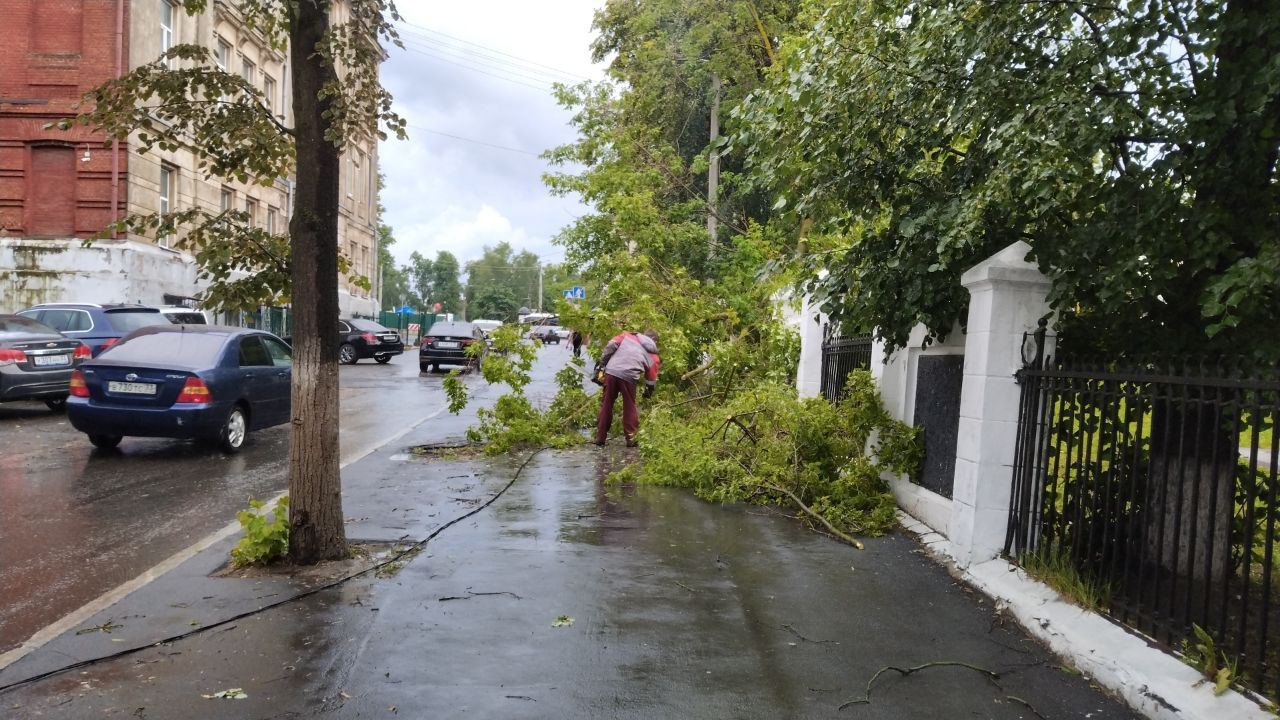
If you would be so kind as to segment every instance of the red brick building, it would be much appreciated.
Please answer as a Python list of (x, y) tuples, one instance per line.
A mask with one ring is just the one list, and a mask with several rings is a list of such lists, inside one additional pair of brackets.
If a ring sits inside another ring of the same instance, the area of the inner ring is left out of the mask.
[(129, 0), (0, 0), (0, 143), (0, 235), (42, 238), (92, 237), (123, 212), (126, 188), (124, 144), (104, 145), (103, 137), (78, 126), (66, 131), (44, 126), (74, 116), (81, 94), (126, 70)]

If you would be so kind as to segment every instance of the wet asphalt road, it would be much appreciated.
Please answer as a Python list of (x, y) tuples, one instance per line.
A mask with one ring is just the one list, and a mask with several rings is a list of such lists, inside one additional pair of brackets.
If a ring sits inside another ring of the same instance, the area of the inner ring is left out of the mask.
[[(0, 654), (19, 645), (38, 630), (228, 524), (251, 497), (267, 498), (285, 489), (288, 427), (280, 426), (253, 433), (241, 454), (229, 455), (194, 443), (161, 439), (126, 438), (117, 452), (99, 452), (59, 414), (50, 413), (41, 403), (0, 404)], [(361, 456), (406, 428), (437, 412), (446, 402), (441, 384), (444, 374), (419, 375), (415, 355), (408, 352), (385, 366), (369, 361), (341, 368), (341, 452), (344, 463)], [(463, 422), (443, 412), (433, 422), (465, 426)]]

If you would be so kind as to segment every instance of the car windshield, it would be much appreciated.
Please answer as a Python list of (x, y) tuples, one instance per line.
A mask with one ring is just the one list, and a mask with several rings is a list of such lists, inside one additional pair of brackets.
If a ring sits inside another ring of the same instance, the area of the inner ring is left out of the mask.
[(54, 336), (61, 336), (58, 332), (52, 328), (33, 320), (18, 316), (0, 317), (0, 333), (44, 334)]
[(361, 331), (376, 332), (384, 332), (390, 330), (374, 321), (359, 319), (353, 319), (348, 322), (356, 329)]
[(158, 364), (191, 369), (204, 369), (216, 366), (227, 338), (226, 334), (195, 332), (150, 332), (131, 337), (111, 347), (100, 356), (116, 362)]
[(118, 332), (127, 333), (140, 328), (155, 325), (172, 324), (169, 319), (157, 310), (131, 309), (127, 310), (110, 310), (106, 311), (109, 320), (113, 328)]
[(439, 322), (432, 325), (427, 335), (432, 336), (442, 336), (471, 337), (474, 333), (474, 327), (471, 323)]

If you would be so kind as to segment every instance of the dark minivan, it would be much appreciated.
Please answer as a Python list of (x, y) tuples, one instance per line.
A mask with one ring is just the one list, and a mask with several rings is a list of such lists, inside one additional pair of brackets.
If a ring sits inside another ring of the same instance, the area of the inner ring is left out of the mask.
[(94, 445), (105, 450), (116, 446), (123, 436), (161, 437), (206, 440), (234, 453), (243, 445), (248, 431), (286, 423), (290, 414), (291, 348), (274, 335), (251, 329), (204, 325), (169, 325), (141, 328), (72, 373), (67, 407), (69, 420), (76, 429), (87, 434)]
[(66, 336), (84, 342), (94, 357), (132, 331), (146, 326), (170, 324), (170, 320), (154, 307), (132, 304), (49, 303), (42, 304), (20, 311), (19, 315), (33, 319), (58, 331)]

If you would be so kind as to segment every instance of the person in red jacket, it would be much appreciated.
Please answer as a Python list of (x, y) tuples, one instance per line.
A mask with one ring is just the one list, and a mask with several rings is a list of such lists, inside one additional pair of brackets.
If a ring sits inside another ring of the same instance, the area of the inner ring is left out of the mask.
[(595, 443), (602, 447), (605, 443), (612, 420), (615, 401), (620, 393), (623, 399), (623, 428), (628, 447), (634, 447), (639, 424), (635, 396), (637, 384), (642, 376), (646, 382), (644, 397), (651, 397), (656, 383), (660, 361), (657, 345), (657, 333), (651, 329), (641, 334), (624, 332), (611, 339), (604, 349), (597, 368), (603, 370), (604, 380)]

